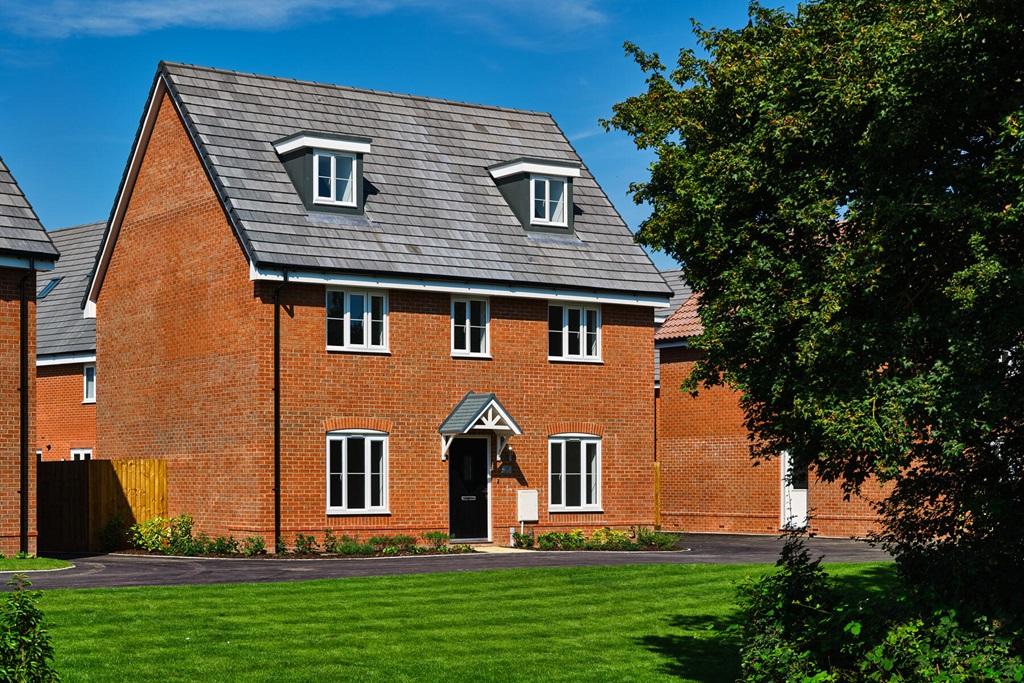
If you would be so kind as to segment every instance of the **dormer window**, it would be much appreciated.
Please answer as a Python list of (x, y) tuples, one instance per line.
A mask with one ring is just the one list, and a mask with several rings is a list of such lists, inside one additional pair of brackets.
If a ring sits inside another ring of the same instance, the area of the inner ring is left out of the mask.
[(354, 154), (318, 150), (313, 154), (315, 172), (314, 189), (315, 203), (322, 203), (353, 207), (356, 206), (356, 170), (357, 160)]
[(522, 158), (492, 166), (487, 169), (513, 213), (527, 231), (573, 233), (573, 179), (582, 176), (579, 163), (568, 161)]
[(566, 218), (566, 180), (561, 178), (531, 175), (531, 203), (532, 209), (531, 224), (565, 227), (567, 225)]

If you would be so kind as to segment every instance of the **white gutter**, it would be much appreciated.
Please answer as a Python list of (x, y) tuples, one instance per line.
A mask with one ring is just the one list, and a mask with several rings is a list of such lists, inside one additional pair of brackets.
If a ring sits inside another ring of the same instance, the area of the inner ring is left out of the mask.
[(92, 363), (96, 362), (96, 356), (94, 352), (90, 353), (50, 354), (37, 356), (36, 363), (37, 367), (64, 365), (69, 364)]

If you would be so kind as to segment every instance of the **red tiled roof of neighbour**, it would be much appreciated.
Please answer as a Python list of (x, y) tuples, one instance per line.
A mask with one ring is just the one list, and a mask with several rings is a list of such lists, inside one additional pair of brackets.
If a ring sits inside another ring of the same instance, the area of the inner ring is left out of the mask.
[(699, 335), (704, 331), (698, 313), (700, 294), (692, 294), (661, 326), (655, 335), (655, 341), (662, 341), (684, 339)]

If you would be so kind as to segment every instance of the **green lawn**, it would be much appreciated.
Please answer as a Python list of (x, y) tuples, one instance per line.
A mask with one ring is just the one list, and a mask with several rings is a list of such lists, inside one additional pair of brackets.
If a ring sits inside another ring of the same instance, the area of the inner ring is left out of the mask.
[[(65, 568), (71, 566), (70, 562), (64, 560), (49, 558), (33, 558), (24, 559), (8, 558), (0, 559), (0, 572), (15, 572), (36, 570)], [(10, 579), (10, 576), (4, 576), (4, 580)]]
[[(58, 668), (66, 680), (376, 680), (380, 681), (459, 680), (664, 680), (733, 681), (737, 673), (736, 646), (724, 629), (735, 620), (734, 590), (740, 580), (767, 570), (766, 566), (663, 565), (636, 567), (514, 570), (286, 583), (44, 592), (42, 605), (55, 642)], [(891, 565), (828, 565), (853, 590), (870, 590), (891, 580)]]

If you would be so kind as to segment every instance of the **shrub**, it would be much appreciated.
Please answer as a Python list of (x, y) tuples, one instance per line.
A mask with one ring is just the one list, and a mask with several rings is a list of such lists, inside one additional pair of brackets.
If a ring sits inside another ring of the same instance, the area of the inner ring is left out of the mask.
[(323, 541), (323, 548), (325, 552), (332, 553), (337, 553), (336, 547), (337, 549), (338, 540), (333, 531), (329, 528), (324, 530)]
[(354, 556), (373, 555), (375, 551), (374, 546), (367, 543), (362, 543), (348, 536), (343, 536), (335, 543), (336, 553), (347, 556)]
[(287, 547), (282, 537), (278, 537), (275, 541), (275, 553), (281, 555), (287, 553)]
[(672, 534), (664, 533), (641, 527), (637, 530), (636, 539), (636, 544), (641, 547), (650, 549), (663, 550), (671, 550), (676, 546), (679, 536)]
[(586, 546), (587, 549), (603, 550), (626, 550), (631, 549), (634, 545), (626, 532), (613, 530), (607, 527), (595, 531), (587, 541)]
[(556, 550), (560, 549), (560, 544), (561, 534), (557, 532), (549, 532), (538, 535), (536, 540), (539, 548), (542, 550)]
[(537, 538), (538, 547), (543, 550), (575, 550), (584, 548), (586, 544), (586, 538), (581, 530), (573, 530), (573, 531), (561, 533), (557, 532), (549, 532), (544, 534), (540, 534)]
[(235, 555), (239, 554), (239, 544), (233, 537), (229, 536), (228, 537), (218, 536), (211, 541), (207, 546), (205, 550), (206, 553), (220, 555)]
[(240, 553), (246, 557), (252, 557), (264, 554), (266, 549), (264, 539), (258, 536), (251, 536), (242, 540), (240, 548)]
[(423, 534), (423, 538), (427, 541), (433, 550), (440, 551), (448, 545), (450, 539), (449, 534), (441, 531), (431, 531)]
[(108, 552), (124, 549), (128, 542), (127, 531), (127, 527), (123, 519), (119, 516), (115, 516), (106, 522), (103, 526), (100, 531), (99, 537), (101, 549)]
[(293, 552), (300, 555), (313, 554), (319, 549), (315, 539), (312, 535), (297, 534), (294, 543)]
[(132, 547), (152, 552), (164, 552), (168, 541), (168, 519), (159, 516), (131, 525), (128, 531), (129, 541)]
[(517, 532), (513, 532), (512, 536), (513, 538), (513, 545), (517, 548), (532, 549), (535, 542), (535, 538), (532, 531), (523, 533)]
[(7, 583), (13, 587), (0, 611), (0, 679), (7, 681), (29, 681), (41, 683), (61, 680), (53, 667), (54, 653), (49, 633), (43, 626), (43, 615), (37, 604), (39, 593), (26, 590), (31, 584), (24, 575), (17, 575)]
[(168, 520), (167, 543), (167, 549), (170, 554), (186, 555), (197, 554), (193, 537), (193, 529), (194, 525), (193, 518), (187, 514), (183, 514)]
[[(367, 542), (379, 552), (383, 552), (387, 551), (387, 554), (397, 554), (401, 552), (414, 552), (416, 539), (414, 537), (406, 535), (397, 535), (393, 536), (379, 536), (371, 537)], [(390, 548), (394, 548), (394, 550), (387, 550)]]

